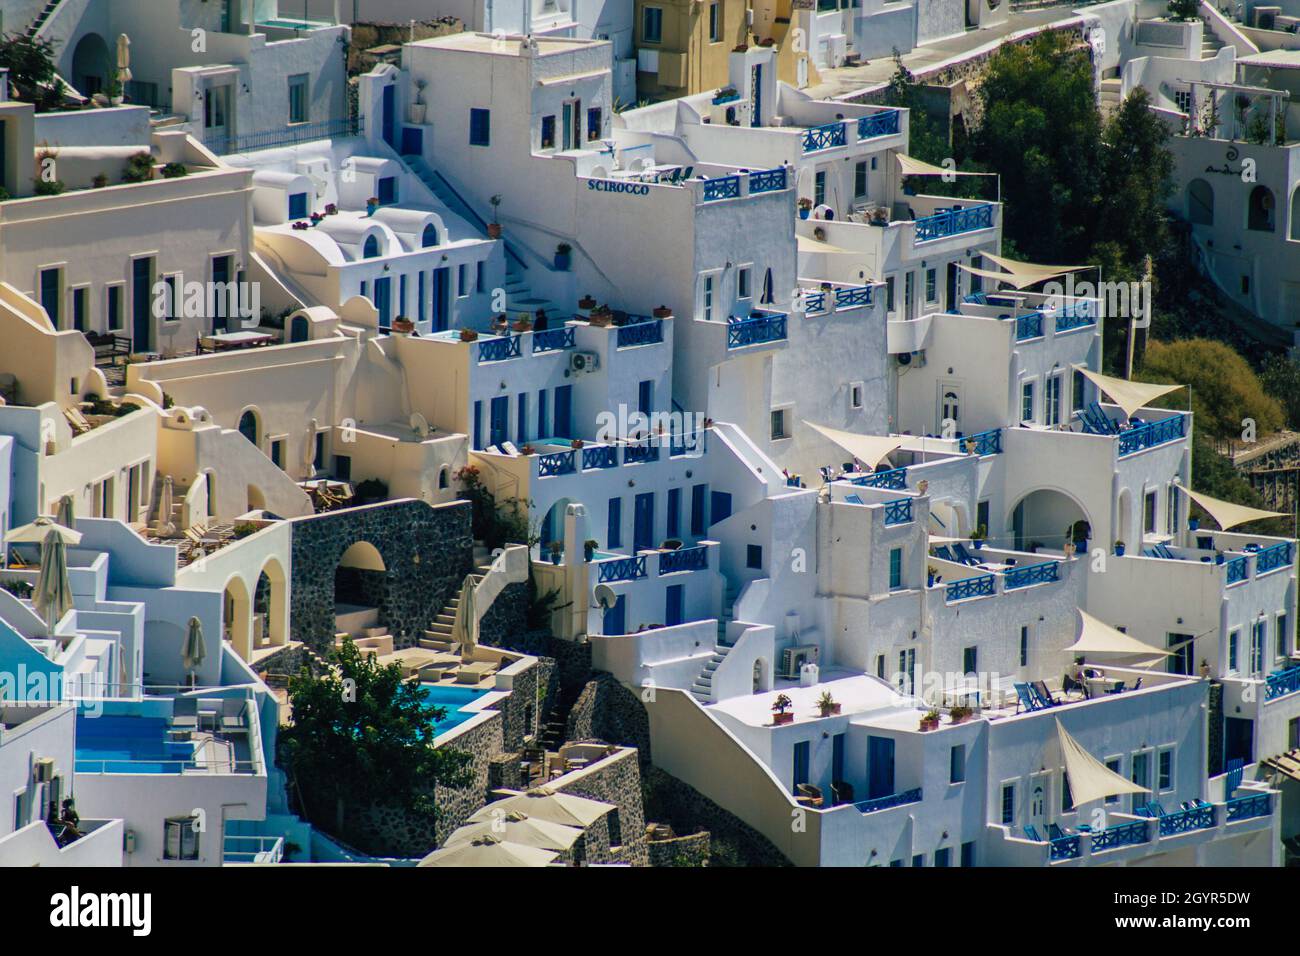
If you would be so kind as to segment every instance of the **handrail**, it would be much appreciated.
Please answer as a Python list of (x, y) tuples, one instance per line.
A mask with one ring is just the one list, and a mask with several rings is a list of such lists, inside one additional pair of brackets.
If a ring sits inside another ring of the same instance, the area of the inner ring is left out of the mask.
[(991, 574), (984, 574), (947, 583), (945, 587), (945, 602), (949, 603), (955, 601), (984, 596), (992, 596), (995, 592), (995, 576)]
[(1185, 416), (1177, 413), (1167, 418), (1135, 427), (1122, 432), (1118, 437), (1118, 453), (1120, 457), (1183, 438), (1185, 431)]
[(886, 796), (857, 802), (852, 805), (864, 814), (920, 801), (922, 800), (923, 790), (919, 787)]
[(907, 523), (913, 520), (912, 498), (908, 497), (885, 502), (884, 509), (884, 525), (889, 526)]
[(904, 466), (855, 477), (850, 479), (851, 483), (857, 486), (889, 490), (902, 490), (906, 488), (906, 476), (907, 468)]
[(730, 349), (787, 340), (787, 317), (785, 313), (772, 313), (770, 314), (752, 315), (746, 318), (729, 320), (727, 324), (727, 348)]

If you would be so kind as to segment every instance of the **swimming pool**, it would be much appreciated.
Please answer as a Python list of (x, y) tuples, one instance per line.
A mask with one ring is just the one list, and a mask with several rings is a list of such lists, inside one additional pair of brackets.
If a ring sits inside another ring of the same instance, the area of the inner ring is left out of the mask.
[(435, 723), (436, 733), (442, 734), (468, 720), (475, 713), (462, 709), (488, 692), (467, 687), (447, 686), (428, 684), (422, 686), (425, 692), (425, 699), (431, 705), (445, 708), (446, 712), (444, 717)]
[(79, 773), (126, 773), (149, 774), (180, 773), (185, 766), (193, 764), (194, 744), (186, 742), (172, 741), (167, 738), (168, 721), (164, 719), (132, 716), (97, 716), (77, 715), (76, 723), (75, 771)]

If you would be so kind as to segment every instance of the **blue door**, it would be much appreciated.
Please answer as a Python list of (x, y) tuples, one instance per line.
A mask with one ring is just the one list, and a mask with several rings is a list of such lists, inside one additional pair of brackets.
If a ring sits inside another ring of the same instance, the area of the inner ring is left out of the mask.
[(508, 396), (500, 396), (492, 398), (490, 408), (490, 418), (489, 441), (490, 445), (498, 445), (508, 440)]
[(894, 767), (895, 741), (891, 738), (872, 736), (868, 737), (868, 799), (874, 799), (892, 795), (894, 791)]
[(433, 320), (432, 325), (434, 331), (446, 330), (449, 326), (449, 268), (438, 268), (434, 272), (432, 311)]
[(386, 143), (396, 148), (395, 133), (395, 85), (391, 84), (384, 88), (382, 100), (382, 137)]
[(681, 488), (673, 488), (668, 491), (667, 506), (666, 533), (669, 538), (677, 538), (680, 534), (680, 520)]
[(213, 308), (213, 331), (218, 332), (228, 330), (229, 297), (219, 291), (226, 288), (231, 276), (231, 258), (227, 256), (219, 256), (212, 259), (212, 281), (217, 292), (214, 297)]
[(642, 414), (649, 415), (653, 409), (653, 380), (644, 380), (639, 383), (638, 396), (638, 409)]
[(572, 438), (572, 385), (563, 385), (555, 388), (554, 405), (554, 437), (567, 438)]
[(133, 260), (132, 268), (133, 352), (149, 352), (151, 345), (151, 318), (153, 261), (150, 257)]
[(654, 492), (637, 494), (635, 501), (633, 553), (653, 547), (654, 523)]
[(391, 328), (392, 311), (391, 277), (384, 277), (375, 280), (374, 286), (375, 298), (375, 305), (379, 313), (378, 322), (380, 330), (386, 331)]
[(683, 623), (684, 617), (684, 590), (683, 585), (678, 584), (669, 586), (666, 591), (665, 625), (671, 627)]
[(731, 515), (731, 494), (714, 491), (711, 496), (710, 519), (710, 525), (724, 520)]
[(309, 327), (308, 320), (302, 316), (292, 318), (290, 330), (290, 341), (295, 343), (307, 341), (309, 336)]
[(623, 635), (625, 631), (625, 595), (619, 594), (615, 605), (604, 612), (603, 625), (603, 635)]

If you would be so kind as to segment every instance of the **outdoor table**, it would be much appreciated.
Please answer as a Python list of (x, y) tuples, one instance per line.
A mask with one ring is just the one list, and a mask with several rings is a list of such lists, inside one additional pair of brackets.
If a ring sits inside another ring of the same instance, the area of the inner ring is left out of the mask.
[(273, 336), (269, 334), (250, 330), (239, 330), (219, 333), (203, 337), (202, 341), (204, 346), (218, 351), (230, 349), (244, 348), (267, 343), (273, 341)]

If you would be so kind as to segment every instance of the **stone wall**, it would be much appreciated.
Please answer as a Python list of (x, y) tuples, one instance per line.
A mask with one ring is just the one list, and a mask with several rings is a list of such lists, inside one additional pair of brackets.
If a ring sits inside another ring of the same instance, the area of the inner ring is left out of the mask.
[(651, 747), (648, 714), (636, 693), (623, 685), (609, 673), (599, 672), (586, 683), (569, 713), (565, 738), (570, 741), (598, 739), (637, 749), (642, 763), (651, 762)]
[(657, 867), (698, 867), (707, 865), (710, 854), (710, 832), (702, 831), (698, 833), (661, 840), (648, 840), (647, 845), (649, 865)]
[(1218, 776), (1224, 772), (1224, 735), (1223, 686), (1221, 682), (1211, 681), (1208, 690), (1208, 722), (1207, 743), (1208, 765), (1207, 770), (1209, 777)]
[(643, 867), (649, 864), (643, 807), (640, 767), (636, 752), (628, 747), (622, 749), (586, 768), (564, 775), (547, 785), (553, 790), (613, 804), (618, 807), (617, 823), (619, 846), (611, 846), (610, 824), (612, 814), (608, 814), (586, 831), (585, 844), (587, 862), (619, 862)]
[(292, 519), (292, 569), (290, 633), (293, 639), (304, 642), (321, 654), (331, 650), (334, 637), (335, 576), (340, 559), (349, 546), (362, 541), (372, 544), (382, 557), (385, 570), (366, 586), (379, 611), (379, 622), (393, 635), (395, 648), (412, 647), (457, 590), (472, 564), (472, 545), (469, 503), (455, 502), (435, 507), (414, 499), (406, 499)]
[(484, 645), (504, 648), (529, 653), (535, 652), (514, 645), (514, 637), (527, 633), (527, 613), (529, 601), (529, 589), (526, 580), (506, 585), (494, 600), (479, 622), (479, 642)]
[(710, 865), (763, 866), (791, 866), (789, 860), (764, 836), (734, 815), (688, 785), (656, 767), (642, 767), (645, 784), (643, 788), (646, 817), (653, 823), (668, 823), (676, 832), (688, 834), (704, 830), (710, 833)]

